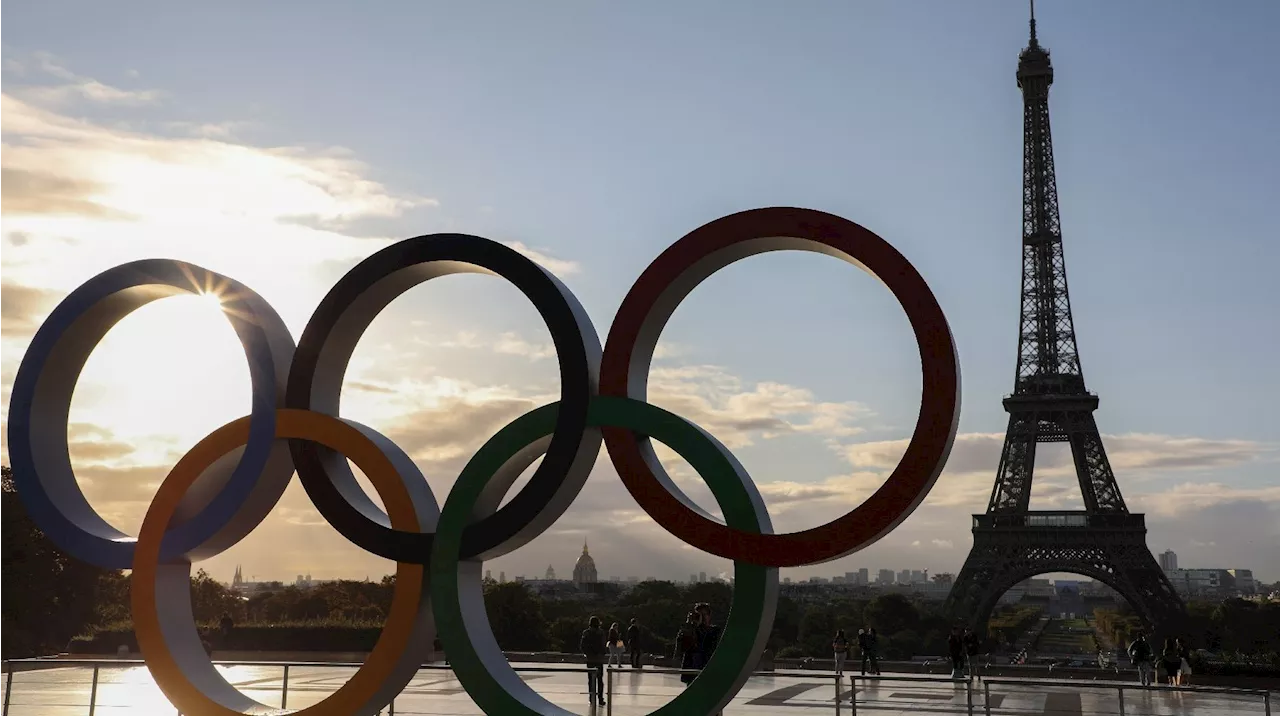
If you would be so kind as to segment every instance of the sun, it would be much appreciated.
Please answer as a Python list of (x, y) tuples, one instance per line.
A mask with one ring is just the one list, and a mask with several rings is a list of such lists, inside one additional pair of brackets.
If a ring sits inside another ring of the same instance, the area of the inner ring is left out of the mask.
[(220, 292), (211, 290), (212, 291), (201, 291), (195, 295), (207, 304), (222, 312), (225, 298)]

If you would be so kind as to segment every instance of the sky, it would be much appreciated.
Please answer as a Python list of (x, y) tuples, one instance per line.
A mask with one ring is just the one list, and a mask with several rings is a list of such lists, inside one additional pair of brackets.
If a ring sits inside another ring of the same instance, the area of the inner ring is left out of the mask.
[[(2, 388), (6, 415), (13, 376), (32, 333), (61, 297), (100, 271), (134, 258), (176, 257), (237, 278), (269, 299), (297, 337), (315, 306), (344, 271), (392, 241), (433, 232), (464, 231), (508, 243), (556, 273), (583, 302), (602, 339), (628, 287), (652, 259), (686, 232), (728, 213), (767, 205), (801, 206), (836, 213), (878, 232), (917, 266), (945, 309), (962, 361), (963, 409), (952, 457), (926, 502), (896, 530), (862, 552), (825, 564), (782, 571), (793, 579), (878, 567), (957, 572), (971, 543), (969, 514), (985, 510), (1007, 422), (1000, 400), (1013, 386), (1020, 274), (1021, 100), (1013, 74), (1027, 36), (1026, 7), (1018, 1), (881, 2), (747, 3), (256, 3), (9, 3), (3, 30)], [(1280, 46), (1280, 5), (1262, 0), (1232, 4), (1042, 0), (1036, 14), (1056, 71), (1050, 101), (1068, 277), (1086, 384), (1102, 398), (1097, 419), (1129, 509), (1146, 513), (1152, 551), (1175, 550), (1183, 567), (1251, 568), (1260, 579), (1280, 580), (1280, 377), (1275, 198), (1280, 192), (1274, 47)], [(694, 291), (662, 333), (649, 400), (700, 424), (732, 449), (760, 487), (777, 531), (803, 530), (850, 510), (880, 485), (901, 456), (919, 407), (921, 369), (910, 329), (890, 293), (870, 276), (825, 256), (775, 253), (733, 264)], [(441, 504), (459, 468), (502, 424), (557, 397), (559, 376), (547, 329), (515, 289), (489, 276), (450, 276), (413, 289), (383, 312), (358, 345), (343, 393), (342, 414), (392, 436), (418, 463)], [(146, 306), (116, 325), (90, 359), (74, 394), (71, 455), (89, 501), (117, 527), (134, 534), (159, 481), (193, 443), (249, 409), (248, 371), (231, 329), (210, 301), (175, 297)], [(685, 546), (638, 510), (602, 453), (582, 495), (548, 533), (485, 566), (496, 575), (568, 574), (586, 539), (603, 578), (729, 573), (731, 563)], [(325, 524), (294, 480), (276, 510), (242, 543), (198, 565), (227, 581), (238, 563), (255, 579), (380, 577), (394, 566), (351, 545)], [(1082, 505), (1064, 446), (1041, 445), (1032, 508), (1068, 509)], [(696, 474), (667, 453), (674, 477), (703, 507), (716, 508)]]

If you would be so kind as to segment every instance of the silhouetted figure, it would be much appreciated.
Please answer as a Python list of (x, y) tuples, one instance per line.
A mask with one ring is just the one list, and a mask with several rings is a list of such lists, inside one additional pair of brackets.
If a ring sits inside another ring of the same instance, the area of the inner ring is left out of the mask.
[(626, 634), (626, 641), (630, 654), (630, 664), (633, 669), (638, 669), (642, 668), (641, 631), (636, 618), (631, 618)]
[[(683, 670), (692, 670), (697, 668), (698, 652), (698, 642), (699, 617), (696, 612), (692, 611), (687, 614), (686, 619), (676, 637), (676, 646), (679, 668)], [(696, 674), (686, 671), (679, 676), (683, 684), (689, 684), (696, 678)]]
[(1190, 679), (1192, 672), (1190, 663), (1191, 651), (1187, 640), (1183, 638), (1179, 637), (1176, 642), (1180, 659), (1180, 665), (1178, 677), (1178, 685), (1185, 686), (1190, 685)]
[(833, 639), (832, 645), (834, 656), (834, 669), (838, 675), (843, 674), (843, 671), (850, 647), (850, 643), (843, 629), (838, 629)]
[(952, 627), (950, 635), (948, 637), (948, 652), (951, 662), (952, 669), (951, 676), (952, 679), (960, 679), (964, 678), (963, 672), (964, 658), (964, 639), (960, 627)]
[(1161, 658), (1167, 681), (1169, 685), (1177, 685), (1179, 675), (1181, 660), (1181, 655), (1175, 640), (1171, 637), (1167, 637), (1164, 642)]
[(610, 627), (607, 638), (607, 646), (609, 657), (609, 664), (612, 666), (620, 667), (624, 645), (622, 641), (621, 631), (618, 622), (613, 622)]
[(965, 647), (965, 653), (968, 677), (972, 680), (977, 670), (976, 665), (980, 644), (977, 634), (967, 627), (964, 632), (963, 642)]
[(589, 627), (583, 631), (580, 640), (580, 650), (584, 655), (588, 672), (588, 690), (589, 702), (598, 700), (599, 705), (606, 705), (603, 683), (604, 662), (606, 654), (605, 635), (601, 627), (600, 619), (592, 615), (589, 620)]
[(879, 675), (877, 648), (878, 650), (877, 636), (874, 628), (869, 627), (859, 631), (858, 643), (861, 654), (861, 671), (864, 676), (869, 672), (873, 675)]
[(1141, 686), (1150, 686), (1152, 682), (1153, 660), (1152, 650), (1143, 633), (1139, 632), (1128, 648), (1129, 657), (1138, 669)]

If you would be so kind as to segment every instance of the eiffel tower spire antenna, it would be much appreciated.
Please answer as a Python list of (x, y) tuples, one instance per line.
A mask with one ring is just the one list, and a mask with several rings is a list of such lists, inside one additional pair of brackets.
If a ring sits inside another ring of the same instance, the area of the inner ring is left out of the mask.
[[(973, 516), (974, 545), (947, 599), (951, 613), (982, 629), (1001, 594), (1022, 580), (1048, 572), (1071, 572), (1091, 577), (1112, 587), (1127, 599), (1150, 629), (1175, 620), (1184, 613), (1184, 606), (1147, 547), (1144, 515), (1129, 513), (1110, 464), (1093, 414), (1100, 400), (1086, 388), (1077, 345), (1067, 281), (1048, 106), (1053, 70), (1048, 50), (1039, 46), (1032, 4), (1029, 45), (1020, 53), (1016, 76), (1024, 103), (1024, 130), (1021, 305), (1014, 390), (1003, 402), (1010, 421), (986, 514)], [(1069, 443), (1085, 510), (1040, 512), (1029, 509), (1037, 444), (1045, 442)]]
[(1035, 0), (1029, 0), (1030, 5), (1029, 34), (1029, 45), (1033, 47), (1038, 46), (1038, 43), (1036, 30), (1035, 7)]

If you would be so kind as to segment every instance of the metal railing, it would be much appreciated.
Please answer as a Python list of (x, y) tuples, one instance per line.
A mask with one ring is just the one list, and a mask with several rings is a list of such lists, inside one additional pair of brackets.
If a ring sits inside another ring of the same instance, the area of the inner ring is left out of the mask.
[[(922, 675), (869, 675), (812, 670), (753, 671), (750, 676), (814, 681), (831, 679), (834, 696), (830, 702), (836, 715), (841, 716), (846, 703), (851, 715), (856, 716), (859, 705), (858, 693), (882, 684), (947, 684), (964, 688), (965, 703), (962, 708), (968, 716), (973, 716), (980, 707), (984, 716), (993, 714), (992, 686), (1013, 690), (1033, 688), (1042, 692), (1047, 688), (1099, 691), (1108, 691), (1116, 694), (1119, 715), (1125, 716), (1125, 692), (1173, 692), (1201, 695), (1216, 694), (1260, 699), (1262, 715), (1271, 716), (1271, 692), (1267, 690), (1195, 686), (1148, 686), (1116, 681), (1101, 681), (982, 678), (980, 674), (957, 678)], [(8, 716), (14, 680), (18, 674), (65, 667), (92, 668), (87, 715), (94, 716), (98, 706), (98, 695), (101, 669), (144, 667), (145, 661), (125, 659), (19, 659), (5, 662), (7, 669), (1, 716)], [(281, 668), (280, 708), (288, 708), (290, 670), (300, 668), (360, 668), (360, 662), (324, 662), (216, 661), (214, 665), (224, 667)], [(590, 708), (591, 716), (611, 716), (616, 693), (614, 679), (616, 673), (676, 676), (696, 671), (649, 666), (638, 672), (606, 665), (604, 669), (605, 705), (599, 708), (593, 698)], [(562, 666), (526, 666), (511, 664), (516, 673), (573, 673), (586, 676), (589, 669), (586, 665)], [(447, 664), (431, 663), (420, 665), (420, 671), (452, 671)], [(395, 700), (388, 705), (387, 716), (395, 716)], [(864, 708), (885, 708), (868, 704), (864, 696)], [(849, 690), (842, 688), (847, 677)], [(978, 685), (981, 685), (980, 703), (978, 699)], [(821, 708), (816, 701), (812, 707)]]
[[(1236, 688), (1162, 685), (1156, 684), (1145, 686), (1121, 682), (1050, 681), (1036, 683), (1040, 688), (1051, 687), (1071, 687), (1081, 689), (1116, 691), (1119, 716), (1125, 716), (1125, 691), (1200, 694), (1198, 695), (1219, 694), (1238, 696), (1256, 696), (1262, 700), (1262, 713), (1266, 716), (1271, 716), (1271, 694), (1270, 690)], [(985, 716), (992, 716), (991, 686), (1027, 687), (1029, 682), (1012, 680), (988, 679), (983, 682), (983, 703)]]

